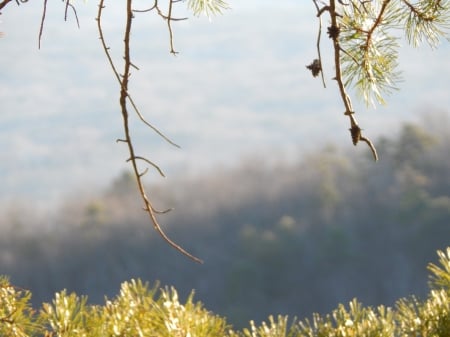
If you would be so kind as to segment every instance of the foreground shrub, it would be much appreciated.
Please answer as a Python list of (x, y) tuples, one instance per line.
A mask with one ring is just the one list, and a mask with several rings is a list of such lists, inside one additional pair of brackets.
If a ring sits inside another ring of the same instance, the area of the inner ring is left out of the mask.
[(341, 304), (329, 314), (322, 316), (315, 313), (311, 319), (288, 323), (288, 316), (269, 317), (268, 322), (262, 322), (259, 326), (251, 320), (249, 328), (245, 328), (241, 331), (234, 331), (224, 318), (216, 315), (205, 309), (201, 303), (193, 301), (192, 292), (184, 304), (180, 303), (177, 291), (173, 288), (159, 288), (158, 283), (151, 288), (140, 280), (132, 280), (122, 284), (119, 294), (113, 299), (107, 299), (104, 305), (87, 305), (87, 297), (80, 297), (73, 293), (69, 294), (64, 290), (56, 294), (52, 303), (44, 303), (38, 313), (30, 305), (31, 292), (11, 285), (6, 277), (0, 278), (0, 336), (26, 337), (30, 336), (61, 337), (111, 337), (115, 336), (128, 337), (140, 336), (209, 337), (219, 336), (242, 337), (388, 337), (450, 337), (450, 246), (445, 252), (438, 251), (440, 265), (429, 264), (428, 268), (431, 273), (429, 296), (422, 301), (414, 297), (399, 300), (394, 308), (382, 306), (375, 308), (365, 307), (354, 298), (347, 307)]

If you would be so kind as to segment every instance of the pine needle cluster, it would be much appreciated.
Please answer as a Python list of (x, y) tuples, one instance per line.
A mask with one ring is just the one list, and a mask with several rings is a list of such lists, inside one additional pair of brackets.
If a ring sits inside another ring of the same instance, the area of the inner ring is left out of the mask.
[(447, 38), (450, 26), (450, 2), (445, 0), (422, 0), (412, 3), (408, 0), (371, 0), (367, 1), (357, 0), (352, 0), (348, 2), (342, 2), (340, 9), (340, 45), (342, 49), (341, 58), (345, 86), (353, 85), (368, 105), (385, 104), (384, 96), (397, 88), (397, 84), (401, 80), (398, 59), (401, 42), (405, 40), (414, 47), (419, 47), (425, 40), (432, 48), (437, 47), (442, 38)]

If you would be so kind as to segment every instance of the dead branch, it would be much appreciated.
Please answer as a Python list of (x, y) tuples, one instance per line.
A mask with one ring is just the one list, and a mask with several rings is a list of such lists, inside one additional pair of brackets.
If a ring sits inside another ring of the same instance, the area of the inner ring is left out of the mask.
[(140, 119), (147, 125), (156, 131), (172, 144), (176, 145), (145, 120), (135, 105), (128, 92), (128, 87), (130, 75), (130, 71), (133, 66), (130, 54), (130, 41), (133, 16), (132, 4), (132, 0), (127, 0), (126, 21), (124, 36), (124, 62), (122, 75), (119, 74), (111, 56), (104, 37), (101, 20), (103, 12), (105, 0), (99, 0), (98, 12), (96, 20), (102, 46), (114, 74), (120, 85), (120, 104), (125, 138), (116, 140), (126, 143), (130, 157), (127, 161), (131, 163), (133, 171), (138, 187), (139, 192), (144, 203), (144, 209), (148, 215), (157, 233), (171, 246), (181, 253), (198, 263), (203, 263), (200, 259), (188, 252), (169, 238), (162, 229), (155, 214), (162, 213), (169, 211), (160, 212), (156, 211), (149, 199), (143, 181), (143, 177), (147, 171), (140, 172), (137, 161), (142, 160), (155, 168), (161, 174), (163, 174), (159, 167), (148, 159), (135, 154), (134, 144), (130, 133), (128, 104), (129, 102)]
[(316, 45), (318, 57), (319, 62), (322, 81), (324, 88), (326, 88), (326, 85), (323, 72), (322, 62), (320, 44), (321, 37), (322, 23), (321, 16), (322, 12), (317, 3), (317, 0), (313, 0), (314, 5), (315, 4), (317, 11), (317, 16), (319, 20), (319, 26), (317, 40)]
[(2, 10), (8, 3), (12, 1), (13, 0), (2, 0), (4, 1), (0, 2), (0, 10)]
[(67, 21), (68, 9), (70, 7), (72, 9), (75, 16), (78, 28), (80, 28), (79, 20), (78, 17), (77, 12), (75, 8), (70, 2), (70, 0), (66, 0), (65, 9), (65, 11), (64, 20)]
[(43, 32), (43, 28), (45, 20), (46, 13), (47, 7), (47, 0), (44, 0), (43, 12), (42, 13), (40, 27), (38, 39), (38, 49), (40, 49), (41, 45), (42, 34)]

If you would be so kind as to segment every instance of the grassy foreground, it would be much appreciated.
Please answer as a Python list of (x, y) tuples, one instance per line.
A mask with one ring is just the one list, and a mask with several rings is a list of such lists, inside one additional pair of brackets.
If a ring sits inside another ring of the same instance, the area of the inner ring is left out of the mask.
[(375, 308), (364, 306), (355, 299), (346, 306), (341, 304), (329, 314), (323, 316), (315, 314), (309, 319), (288, 321), (288, 316), (269, 317), (267, 321), (260, 324), (250, 321), (248, 328), (238, 331), (228, 324), (225, 318), (214, 314), (203, 307), (202, 303), (193, 301), (193, 291), (184, 304), (180, 303), (176, 289), (172, 287), (161, 287), (157, 284), (152, 287), (139, 280), (132, 280), (122, 284), (118, 295), (113, 299), (106, 299), (104, 305), (89, 305), (85, 297), (63, 291), (56, 293), (52, 303), (45, 303), (37, 310), (30, 306), (31, 291), (11, 285), (7, 277), (0, 277), (0, 336), (23, 336), (68, 337), (147, 336), (204, 337), (224, 336), (235, 337), (239, 336), (260, 337), (358, 337), (362, 336), (373, 337), (397, 336), (450, 337), (450, 246), (444, 251), (438, 251), (439, 265), (429, 264), (430, 278), (430, 290), (427, 298), (423, 300), (414, 297), (398, 300), (394, 308), (382, 306)]

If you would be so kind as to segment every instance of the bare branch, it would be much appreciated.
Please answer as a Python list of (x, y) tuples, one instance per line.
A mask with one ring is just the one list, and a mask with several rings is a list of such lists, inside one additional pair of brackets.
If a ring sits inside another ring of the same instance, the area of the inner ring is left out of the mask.
[(124, 35), (124, 63), (123, 76), (119, 74), (112, 59), (104, 38), (101, 19), (104, 7), (104, 0), (99, 0), (97, 22), (100, 38), (103, 48), (114, 74), (120, 85), (120, 104), (125, 138), (116, 140), (126, 143), (130, 156), (127, 161), (131, 163), (138, 187), (139, 192), (144, 203), (144, 209), (148, 215), (157, 233), (171, 246), (194, 261), (202, 264), (202, 261), (171, 240), (162, 229), (156, 217), (157, 212), (152, 205), (147, 195), (142, 178), (148, 170), (141, 172), (138, 167), (137, 161), (142, 160), (154, 167), (158, 170), (160, 174), (164, 176), (159, 167), (149, 160), (143, 157), (136, 155), (133, 142), (130, 134), (129, 125), (129, 114), (127, 102), (129, 102), (141, 120), (147, 125), (158, 132), (158, 134), (162, 134), (144, 119), (131, 98), (128, 93), (128, 86), (130, 75), (130, 68), (133, 67), (130, 55), (130, 41), (133, 16), (132, 4), (132, 0), (127, 0), (126, 19), (126, 23)]
[(180, 148), (181, 147), (166, 136), (158, 129), (146, 120), (139, 110), (131, 97), (131, 96), (128, 95), (128, 99), (133, 108), (135, 112), (143, 123), (149, 127), (167, 142), (172, 145), (178, 148)]
[(152, 11), (153, 9), (157, 8), (157, 0), (154, 0), (154, 2), (153, 6), (147, 9), (141, 10), (139, 10), (133, 9), (133, 12), (137, 12), (139, 13)]
[[(99, 7), (103, 6), (104, 0), (99, 2), (99, 6), (98, 15), (96, 19), (97, 21), (97, 27), (99, 32), (100, 38), (101, 43), (105, 54), (111, 67), (116, 78), (119, 84), (122, 86), (122, 80), (120, 75), (116, 68), (109, 51), (110, 49), (106, 44), (106, 43), (101, 25), (101, 15), (104, 8)], [(180, 146), (174, 142), (160, 131), (160, 130), (147, 121), (141, 113), (138, 108), (131, 96), (127, 91), (127, 97), (135, 112), (143, 123), (145, 124), (161, 137), (167, 142), (175, 147), (180, 148)], [(130, 64), (134, 68), (138, 68), (131, 63)]]
[(360, 140), (365, 142), (367, 143), (369, 147), (372, 152), (373, 157), (376, 162), (378, 159), (378, 155), (375, 147), (373, 143), (367, 138), (361, 135)]
[(165, 214), (173, 210), (173, 208), (169, 208), (161, 211), (159, 210), (157, 210), (154, 208), (152, 209), (154, 213), (161, 214)]
[(64, 20), (67, 21), (67, 14), (69, 6), (73, 11), (76, 19), (76, 20), (78, 28), (80, 28), (79, 20), (78, 17), (77, 12), (75, 8), (70, 2), (70, 0), (66, 0), (65, 13)]
[(8, 3), (12, 1), (13, 0), (2, 0), (4, 1), (0, 2), (0, 10), (2, 10)]
[[(320, 48), (321, 32), (322, 28), (321, 11), (317, 3), (317, 0), (313, 0), (314, 5), (315, 4), (317, 11), (317, 16), (319, 20), (319, 26), (317, 40), (316, 46), (318, 55), (318, 58), (321, 70), (321, 75), (322, 81), (324, 88), (326, 88), (326, 84), (324, 78), (322, 63), (321, 52)], [(324, 10), (326, 8), (325, 7), (321, 9)]]
[[(165, 177), (165, 175), (159, 166), (154, 163), (148, 159), (144, 157), (138, 156), (133, 157), (135, 158), (131, 158), (127, 159), (127, 163), (128, 162), (135, 160), (141, 160), (146, 162), (150, 165), (154, 167), (159, 173), (162, 177)], [(146, 172), (145, 170), (144, 173), (138, 175), (143, 176)]]
[(171, 0), (169, 0), (169, 4), (167, 22), (169, 32), (170, 46), (170, 52), (175, 55), (178, 53), (174, 50), (173, 36), (173, 33), (171, 23), (173, 1)]
[(40, 49), (41, 45), (41, 41), (43, 30), (44, 23), (46, 14), (47, 4), (47, 0), (44, 0), (44, 4), (43, 11), (41, 19), (39, 34), (38, 41), (38, 49)]

